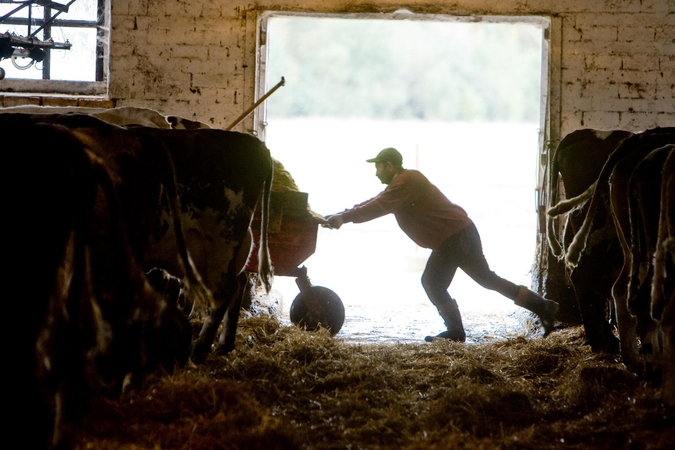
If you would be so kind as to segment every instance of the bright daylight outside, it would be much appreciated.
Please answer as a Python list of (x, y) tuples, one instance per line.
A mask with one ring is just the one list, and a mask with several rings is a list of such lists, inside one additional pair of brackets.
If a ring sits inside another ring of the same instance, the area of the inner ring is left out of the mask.
[[(514, 283), (529, 286), (536, 241), (535, 187), (540, 123), (540, 94), (543, 31), (541, 23), (488, 23), (271, 17), (268, 24), (267, 84), (271, 87), (283, 76), (287, 83), (267, 100), (266, 142), (273, 155), (291, 174), (302, 192), (308, 192), (310, 209), (323, 216), (340, 212), (377, 195), (384, 187), (375, 176), (375, 165), (364, 162), (386, 147), (395, 147), (404, 155), (403, 167), (420, 170), (453, 202), (465, 208), (481, 234), (484, 253), (493, 271)], [(345, 304), (346, 318), (338, 337), (355, 342), (419, 342), (426, 335), (444, 331), (443, 321), (421, 287), (420, 278), (430, 251), (416, 246), (398, 227), (392, 214), (363, 224), (348, 223), (338, 230), (319, 228), (316, 252), (305, 262), (312, 285), (333, 289)], [(448, 292), (459, 303), (469, 343), (526, 333), (521, 316), (523, 311), (503, 296), (484, 289), (459, 270)], [(293, 277), (276, 277), (273, 294), (279, 299), (287, 320), (290, 306), (299, 290)]]

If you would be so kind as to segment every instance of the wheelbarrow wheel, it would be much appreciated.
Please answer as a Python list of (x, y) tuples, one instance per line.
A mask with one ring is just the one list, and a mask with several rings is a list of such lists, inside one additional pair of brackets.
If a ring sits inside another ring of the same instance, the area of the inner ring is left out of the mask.
[(330, 289), (320, 286), (312, 286), (303, 290), (295, 297), (290, 309), (290, 319), (294, 324), (310, 331), (314, 331), (322, 327), (328, 329), (332, 337), (339, 332), (345, 320), (345, 311), (343, 303), (337, 294)]

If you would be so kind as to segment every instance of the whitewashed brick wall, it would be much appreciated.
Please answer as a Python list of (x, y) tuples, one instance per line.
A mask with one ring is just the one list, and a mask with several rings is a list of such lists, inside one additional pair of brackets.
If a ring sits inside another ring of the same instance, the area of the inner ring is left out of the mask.
[(629, 4), (625, 10), (598, 12), (567, 12), (562, 14), (561, 129), (563, 135), (578, 128), (625, 129), (637, 131), (658, 126), (675, 126), (675, 1), (646, 2), (642, 9)]
[[(168, 114), (176, 114), (224, 128), (256, 100), (256, 14), (267, 9), (329, 13), (370, 12), (390, 13), (402, 7), (399, 0), (364, 1), (322, 0), (261, 0), (255, 3), (244, 3), (239, 0), (112, 0), (112, 31), (109, 98), (102, 105), (130, 105), (153, 108)], [(551, 16), (558, 30), (551, 30), (551, 55), (560, 59), (551, 63), (550, 91), (551, 109), (551, 137), (561, 136), (579, 128), (622, 128), (635, 131), (658, 126), (675, 126), (675, 0), (501, 0), (441, 0), (434, 2), (411, 0), (404, 4), (411, 12), (428, 14), (523, 15)], [(21, 99), (5, 97), (0, 92), (0, 107), (19, 103), (76, 104), (92, 103), (92, 99)], [(250, 131), (254, 125), (250, 116), (238, 129)]]
[[(110, 76), (110, 95), (117, 100), (118, 105), (128, 104), (150, 108), (202, 121), (215, 126), (226, 126), (243, 111), (253, 96), (255, 59), (247, 53), (245, 47), (247, 38), (246, 13), (234, 2), (202, 1), (112, 0), (112, 34)], [(254, 33), (249, 44), (254, 45)]]

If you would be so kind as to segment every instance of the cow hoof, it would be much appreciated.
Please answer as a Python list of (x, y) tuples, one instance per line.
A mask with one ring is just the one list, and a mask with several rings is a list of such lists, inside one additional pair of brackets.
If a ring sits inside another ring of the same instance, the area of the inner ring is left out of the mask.
[(215, 350), (214, 353), (221, 356), (225, 356), (232, 352), (234, 349), (234, 345), (224, 344), (220, 345), (218, 345)]
[(652, 387), (657, 388), (661, 388), (663, 381), (663, 373), (661, 365), (646, 362), (643, 367), (643, 377)]
[(197, 342), (193, 346), (192, 350), (190, 354), (190, 361), (195, 364), (199, 364), (203, 362), (208, 354), (211, 348), (201, 345)]
[(622, 355), (622, 359), (625, 367), (631, 372), (637, 376), (642, 379), (645, 378), (645, 374), (646, 372), (644, 363), (626, 357)]
[(614, 338), (613, 340), (606, 340), (595, 342), (587, 341), (587, 345), (590, 345), (593, 352), (595, 353), (620, 354), (620, 344), (618, 339)]

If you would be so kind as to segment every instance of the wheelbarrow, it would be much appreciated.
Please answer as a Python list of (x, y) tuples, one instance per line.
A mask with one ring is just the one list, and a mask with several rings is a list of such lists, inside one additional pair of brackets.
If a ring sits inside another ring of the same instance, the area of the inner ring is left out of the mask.
[[(293, 323), (308, 330), (315, 330), (321, 327), (328, 329), (332, 335), (337, 334), (343, 325), (345, 317), (344, 305), (338, 295), (333, 291), (325, 287), (312, 285), (307, 275), (307, 268), (300, 265), (315, 252), (319, 224), (326, 223), (326, 219), (309, 210), (307, 193), (291, 191), (287, 192), (273, 192), (270, 201), (270, 215), (268, 229), (268, 243), (275, 276), (294, 276), (300, 291), (291, 304), (290, 318)], [(254, 246), (259, 242), (261, 216), (257, 210), (251, 224)], [(249, 273), (256, 273), (258, 264), (257, 248), (253, 248), (245, 270)]]

